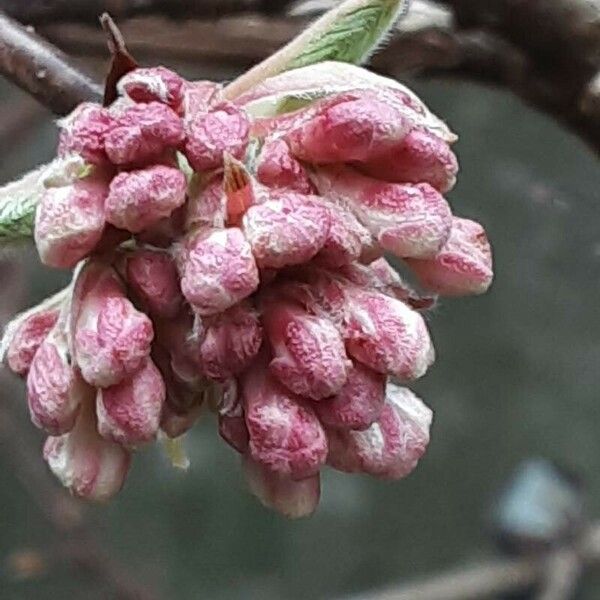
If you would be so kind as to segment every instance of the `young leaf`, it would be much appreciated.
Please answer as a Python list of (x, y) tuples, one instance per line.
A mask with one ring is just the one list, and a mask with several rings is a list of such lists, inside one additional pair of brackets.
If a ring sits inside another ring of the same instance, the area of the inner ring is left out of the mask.
[(325, 14), (289, 44), (243, 75), (226, 87), (224, 93), (230, 99), (236, 98), (266, 78), (288, 70), (325, 61), (335, 61), (359, 64), (365, 61), (376, 49), (395, 22), (407, 12), (411, 0), (346, 0)]

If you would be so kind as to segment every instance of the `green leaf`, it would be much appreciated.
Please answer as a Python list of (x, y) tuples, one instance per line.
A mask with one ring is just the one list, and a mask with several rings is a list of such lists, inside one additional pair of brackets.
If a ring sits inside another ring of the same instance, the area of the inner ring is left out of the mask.
[(286, 66), (286, 70), (305, 66), (329, 60), (359, 64), (367, 60), (383, 40), (398, 18), (406, 12), (410, 3), (408, 0), (365, 0), (361, 2), (349, 2), (347, 11), (342, 10), (335, 20), (330, 23), (328, 27), (311, 38), (298, 55), (292, 58)]

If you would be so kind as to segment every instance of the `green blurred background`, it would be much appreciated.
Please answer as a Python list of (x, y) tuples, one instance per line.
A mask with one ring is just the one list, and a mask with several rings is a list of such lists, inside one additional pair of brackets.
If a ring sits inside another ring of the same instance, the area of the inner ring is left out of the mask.
[[(590, 515), (600, 516), (600, 412), (598, 408), (600, 300), (600, 172), (596, 158), (582, 143), (549, 120), (504, 93), (456, 81), (415, 81), (410, 84), (461, 136), (456, 148), (463, 169), (450, 199), (456, 212), (483, 222), (495, 249), (496, 281), (487, 296), (442, 302), (429, 319), (438, 354), (436, 365), (414, 388), (435, 411), (431, 448), (415, 473), (405, 481), (390, 483), (325, 471), (320, 508), (312, 518), (291, 523), (262, 508), (244, 489), (237, 456), (217, 438), (214, 419), (208, 414), (186, 439), (192, 466), (185, 475), (172, 469), (157, 447), (139, 452), (123, 492), (109, 505), (90, 509), (95, 530), (113, 556), (163, 598), (248, 600), (337, 598), (431, 574), (439, 570), (484, 559), (494, 552), (487, 525), (487, 511), (498, 490), (520, 460), (534, 455), (554, 459), (581, 475), (588, 489)], [(52, 532), (17, 479), (6, 446), (0, 450), (0, 598), (10, 600), (48, 600), (56, 598), (111, 598), (109, 590), (59, 561), (38, 577), (19, 581), (7, 566), (12, 553), (26, 549), (52, 549)], [(1, 150), (0, 181), (6, 181), (52, 157), (57, 136), (49, 116), (38, 126), (18, 136)], [(67, 275), (40, 268), (30, 249), (13, 257), (24, 279), (18, 308), (39, 300), (60, 287)], [(0, 390), (0, 402), (17, 395), (27, 416), (22, 383), (12, 379)], [(589, 575), (578, 598), (598, 599), (600, 580)], [(0, 89), (1, 103), (19, 102), (20, 93), (4, 84)], [(0, 281), (0, 305), (14, 296), (16, 283)], [(31, 428), (38, 451), (43, 439)], [(205, 77), (206, 71), (188, 72), (187, 76)]]

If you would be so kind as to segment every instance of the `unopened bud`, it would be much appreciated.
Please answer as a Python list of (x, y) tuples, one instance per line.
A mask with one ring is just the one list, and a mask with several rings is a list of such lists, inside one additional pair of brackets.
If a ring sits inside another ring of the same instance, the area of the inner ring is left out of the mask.
[(153, 335), (152, 323), (146, 315), (136, 310), (130, 301), (126, 298), (120, 281), (113, 268), (99, 263), (90, 263), (82, 269), (77, 279), (74, 292), (72, 319), (75, 359), (85, 380), (96, 387), (107, 387), (116, 384), (137, 371), (149, 354)]
[(45, 430), (52, 435), (59, 435), (69, 431), (73, 428), (81, 404), (89, 394), (91, 389), (82, 379), (78, 371), (71, 363), (66, 337), (64, 333), (64, 324), (59, 321), (40, 346), (33, 359), (27, 378), (27, 397), (31, 418), (35, 425)]
[(327, 455), (327, 442), (324, 430), (312, 408), (305, 402), (294, 396), (276, 381), (268, 372), (265, 365), (259, 362), (253, 368), (246, 372), (242, 380), (242, 396), (246, 422), (249, 434), (249, 453), (252, 458), (270, 470), (294, 479), (301, 479), (317, 474)]
[(176, 168), (160, 165), (156, 165), (140, 170), (120, 173), (111, 182), (108, 196), (106, 200), (106, 217), (107, 221), (119, 228), (128, 230), (134, 233), (140, 232), (168, 216), (185, 202), (187, 184), (184, 174)]
[(406, 117), (406, 109), (379, 99), (376, 94), (368, 92), (330, 97), (320, 102), (320, 106), (309, 108), (312, 118), (307, 122), (287, 135), (287, 139), (293, 155), (302, 160), (317, 164), (324, 164), (363, 161), (382, 153), (393, 145), (397, 144), (409, 131), (411, 123)]
[(102, 438), (97, 432), (92, 399), (88, 398), (82, 407), (73, 430), (59, 437), (49, 437), (44, 446), (43, 456), (51, 470), (64, 486), (76, 495), (89, 500), (106, 501), (120, 491), (128, 471), (130, 463), (130, 453), (120, 445)]
[(446, 142), (435, 135), (425, 130), (414, 129), (396, 146), (362, 164), (356, 165), (358, 169), (369, 176), (391, 182), (408, 183), (427, 183), (444, 194), (454, 186), (459, 167), (456, 157)]
[(59, 315), (61, 301), (65, 295), (61, 293), (60, 298), (56, 297), (56, 302), (52, 297), (43, 304), (30, 310), (23, 314), (18, 316), (6, 327), (0, 347), (0, 358), (6, 361), (10, 370), (19, 375), (25, 376), (29, 370), (33, 359), (39, 347), (55, 325)]
[(385, 397), (386, 376), (375, 371), (355, 361), (349, 372), (346, 383), (336, 395), (330, 398), (326, 398), (314, 404), (314, 408), (321, 422), (327, 427), (344, 429), (363, 430), (369, 427), (380, 415), (383, 408)]
[(269, 366), (270, 371), (289, 389), (296, 394), (316, 400), (330, 396), (339, 392), (346, 381), (350, 363), (347, 358), (342, 337), (331, 321), (325, 317), (311, 315), (299, 305), (274, 296), (266, 302), (263, 311), (263, 321), (266, 333), (273, 352), (273, 359)]
[(381, 373), (393, 375), (403, 380), (415, 379), (423, 375), (434, 360), (434, 348), (423, 317), (401, 301), (378, 292), (350, 287), (346, 291), (348, 300), (345, 335), (347, 351), (352, 357), (371, 368)]
[(242, 301), (221, 314), (206, 318), (204, 322), (204, 335), (199, 344), (199, 362), (201, 372), (208, 377), (218, 380), (224, 380), (239, 374), (247, 368), (257, 355), (263, 339), (261, 327), (258, 314), (248, 302)]
[(293, 156), (287, 143), (281, 139), (270, 139), (265, 142), (261, 151), (257, 168), (257, 178), (264, 185), (274, 188), (284, 188), (304, 194), (313, 194), (315, 189), (304, 166)]
[(172, 318), (177, 315), (183, 302), (183, 298), (180, 290), (178, 272), (174, 261), (168, 253), (164, 252), (146, 249), (138, 249), (125, 257), (125, 274), (128, 286), (147, 309), (154, 315), (165, 318)]
[(183, 141), (184, 137), (183, 127), (179, 116), (169, 107), (158, 102), (133, 104), (126, 107), (114, 116), (115, 124), (107, 134), (105, 140), (105, 147), (106, 153), (111, 162), (117, 165), (137, 165), (146, 164), (150, 161), (160, 159), (165, 151), (177, 149)]
[(165, 104), (176, 110), (182, 99), (183, 88), (186, 84), (185, 80), (173, 71), (162, 66), (149, 68), (137, 68), (124, 75), (117, 84), (117, 89), (119, 93), (127, 96), (137, 103), (147, 103), (155, 101)]
[(449, 239), (439, 252), (434, 258), (426, 260), (418, 260), (412, 259), (407, 261), (421, 285), (427, 289), (445, 296), (459, 296), (485, 293), (491, 284), (493, 277), (492, 252), (485, 231), (481, 225), (475, 221), (454, 217), (452, 223), (452, 228)]
[(259, 267), (264, 268), (279, 268), (308, 262), (323, 246), (327, 238), (330, 220), (329, 211), (316, 197), (287, 192), (276, 195), (261, 204), (250, 207), (243, 218), (243, 229)]
[(295, 480), (291, 477), (272, 472), (266, 467), (246, 456), (243, 460), (243, 468), (246, 481), (251, 492), (264, 506), (275, 510), (284, 516), (292, 519), (310, 516), (315, 510), (318, 504), (320, 496), (320, 477), (318, 473), (312, 476), (299, 480)]
[(58, 156), (63, 157), (73, 154), (81, 156), (85, 161), (95, 165), (103, 165), (109, 162), (105, 152), (105, 138), (114, 125), (114, 120), (108, 110), (96, 104), (87, 102), (81, 104), (66, 117), (58, 121), (60, 131), (58, 151)]
[(384, 182), (361, 175), (350, 168), (339, 166), (318, 169), (314, 176), (315, 182), (321, 194), (333, 200), (347, 203), (358, 218), (377, 239), (382, 248), (401, 258), (408, 257), (428, 258), (435, 256), (448, 238), (451, 226), (452, 216), (448, 203), (434, 188), (427, 184), (397, 184)]
[(90, 253), (101, 240), (105, 224), (105, 211), (104, 206), (108, 191), (107, 184), (100, 178), (92, 177), (78, 180), (69, 185), (49, 188), (44, 192), (36, 212), (34, 235), (36, 244), (41, 261), (48, 266), (59, 268), (71, 268)]
[(98, 390), (96, 407), (99, 433), (105, 438), (126, 446), (135, 446), (155, 439), (159, 426), (161, 414), (165, 397), (165, 384), (158, 369), (150, 359), (146, 359), (143, 365), (130, 377), (113, 386)]
[(218, 230), (201, 230), (194, 233), (185, 241), (179, 268), (181, 276), (181, 288), (185, 297), (199, 314), (205, 316), (222, 312), (248, 296), (255, 291), (259, 283), (259, 273), (251, 249), (241, 230), (236, 227)]
[(213, 169), (223, 165), (223, 156), (226, 151), (236, 158), (241, 158), (247, 146), (250, 126), (248, 117), (242, 109), (230, 103), (223, 103), (209, 112), (186, 123), (186, 133), (185, 154), (191, 165), (196, 171), (203, 171)]
[(329, 445), (328, 463), (336, 469), (349, 472), (362, 472), (379, 477), (390, 479), (399, 479), (405, 477), (412, 472), (425, 452), (429, 443), (432, 412), (415, 394), (406, 388), (388, 384), (386, 400), (379, 419), (364, 431), (352, 431), (332, 430), (328, 431)]

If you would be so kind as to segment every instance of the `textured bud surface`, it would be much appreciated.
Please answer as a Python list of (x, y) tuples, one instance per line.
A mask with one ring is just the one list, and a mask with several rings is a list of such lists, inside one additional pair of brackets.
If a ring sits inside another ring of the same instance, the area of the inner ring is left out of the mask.
[(223, 156), (225, 151), (236, 158), (241, 158), (247, 146), (250, 127), (246, 112), (230, 103), (224, 103), (203, 116), (199, 116), (186, 124), (186, 133), (185, 154), (191, 165), (197, 172), (216, 168), (223, 165)]
[(357, 168), (367, 175), (390, 182), (413, 183), (427, 183), (441, 192), (447, 192), (454, 186), (458, 169), (457, 159), (447, 143), (435, 135), (426, 131), (413, 129), (400, 143), (362, 164), (357, 165)]
[(120, 491), (128, 471), (130, 462), (130, 453), (121, 446), (102, 438), (96, 430), (92, 401), (88, 398), (84, 405), (73, 430), (59, 437), (49, 437), (44, 446), (43, 456), (51, 470), (64, 486), (76, 495), (90, 500), (101, 501), (107, 500)]
[(271, 298), (263, 309), (263, 319), (267, 336), (271, 345), (273, 356), (269, 369), (286, 387), (296, 394), (316, 400), (338, 393), (346, 381), (350, 364), (347, 358), (343, 341), (337, 329), (327, 318), (310, 315), (299, 305), (277, 298)]
[(63, 332), (63, 323), (58, 323), (40, 346), (33, 359), (27, 379), (27, 398), (32, 421), (39, 427), (44, 429), (52, 435), (59, 435), (71, 430), (74, 425), (81, 403), (89, 393), (89, 388), (82, 380), (77, 370), (71, 365), (66, 338)]
[(266, 140), (261, 151), (257, 168), (257, 178), (264, 185), (275, 188), (284, 188), (296, 191), (302, 194), (313, 194), (315, 190), (313, 185), (304, 166), (292, 155), (288, 145), (284, 140), (278, 139)]
[(205, 332), (199, 346), (199, 362), (201, 372), (208, 377), (219, 380), (223, 380), (239, 374), (247, 368), (258, 353), (262, 342), (262, 328), (257, 313), (248, 302), (241, 302), (219, 315), (206, 319), (204, 324)]
[(492, 262), (492, 251), (485, 232), (482, 226), (475, 221), (454, 217), (450, 237), (435, 258), (428, 260), (411, 260), (407, 261), (421, 284), (428, 289), (445, 296), (458, 296), (474, 294), (481, 294), (487, 291), (492, 282), (493, 277)]
[(106, 202), (106, 220), (115, 226), (135, 233), (139, 232), (156, 223), (161, 219), (168, 216), (185, 202), (187, 184), (184, 174), (178, 169), (161, 165), (157, 165), (141, 170), (121, 173), (112, 180)]
[(368, 428), (380, 415), (384, 404), (385, 396), (386, 376), (375, 371), (355, 361), (349, 372), (346, 383), (336, 395), (330, 398), (326, 398), (314, 404), (314, 408), (319, 418), (324, 425), (331, 428), (362, 430)]
[(388, 373), (404, 380), (409, 380), (422, 376), (434, 361), (434, 349), (426, 326), (422, 316), (397, 299), (375, 292), (352, 288), (347, 292), (348, 304), (347, 324), (345, 329), (346, 345), (349, 354), (360, 362), (381, 373)]
[(230, 228), (222, 230), (199, 231), (186, 240), (180, 268), (182, 293), (200, 315), (212, 315), (227, 309), (248, 296), (257, 289), (259, 281), (258, 270), (250, 246), (239, 228)]
[(111, 162), (117, 165), (134, 165), (143, 164), (160, 158), (166, 150), (179, 148), (184, 139), (183, 126), (179, 117), (171, 108), (158, 102), (131, 104), (115, 115), (115, 124), (107, 134), (105, 140), (105, 147), (106, 153)]
[(315, 181), (320, 192), (325, 196), (338, 201), (347, 203), (358, 218), (377, 239), (380, 245), (386, 250), (399, 257), (411, 257), (426, 258), (433, 257), (440, 249), (449, 237), (452, 220), (452, 214), (449, 206), (442, 196), (428, 184), (396, 184), (383, 182), (361, 175), (349, 168), (339, 167), (320, 168), (315, 175)]
[(57, 122), (60, 130), (58, 156), (63, 157), (72, 154), (78, 155), (91, 164), (100, 165), (106, 164), (108, 160), (105, 151), (105, 138), (114, 125), (114, 121), (108, 110), (94, 103), (81, 103), (71, 114)]
[(135, 446), (142, 443), (152, 441), (157, 435), (165, 394), (165, 385), (160, 373), (152, 361), (148, 358), (144, 363), (130, 378), (108, 388), (98, 390), (97, 402), (96, 407), (99, 433), (105, 438), (126, 446)]
[(177, 315), (183, 302), (183, 298), (180, 290), (177, 269), (174, 261), (168, 253), (146, 249), (139, 249), (129, 255), (125, 258), (125, 268), (127, 284), (148, 310), (156, 316), (167, 318), (172, 318)]
[(312, 408), (300, 399), (295, 397), (272, 378), (262, 365), (257, 365), (245, 374), (242, 383), (242, 394), (246, 422), (249, 433), (249, 449), (251, 457), (271, 471), (296, 479), (301, 479), (316, 474), (327, 457), (327, 442), (325, 433)]
[(264, 268), (279, 268), (306, 262), (316, 255), (326, 241), (329, 228), (329, 211), (313, 196), (308, 196), (292, 193), (286, 193), (271, 198), (262, 204), (249, 207), (243, 219), (243, 229), (259, 267)]
[(173, 71), (162, 66), (148, 68), (137, 68), (124, 75), (117, 84), (117, 89), (119, 93), (127, 96), (137, 103), (161, 102), (168, 105), (172, 108), (176, 109), (182, 101), (182, 89), (185, 85), (185, 80)]
[(408, 475), (415, 467), (427, 448), (432, 417), (432, 411), (408, 389), (388, 384), (386, 400), (379, 419), (364, 431), (329, 431), (329, 450), (328, 463), (336, 469), (351, 472), (362, 472), (379, 477), (391, 479), (399, 479)]
[(59, 312), (59, 308), (49, 308), (38, 312), (34, 312), (24, 318), (16, 327), (14, 331), (10, 332), (11, 339), (6, 349), (6, 360), (9, 367), (14, 373), (22, 376), (26, 375), (30, 368), (33, 359), (39, 347), (57, 322)]
[(106, 387), (117, 384), (127, 376), (131, 375), (138, 369), (149, 354), (153, 335), (152, 323), (147, 316), (137, 310), (125, 296), (116, 272), (112, 268), (99, 264), (91, 263), (81, 272), (75, 287), (73, 315), (75, 359), (85, 380), (92, 385), (99, 387)]
[(34, 236), (39, 255), (43, 263), (49, 266), (60, 268), (70, 268), (91, 252), (101, 239), (105, 223), (105, 214), (104, 205), (108, 190), (104, 181), (93, 178), (87, 178), (62, 187), (49, 188), (44, 192), (36, 213)]

